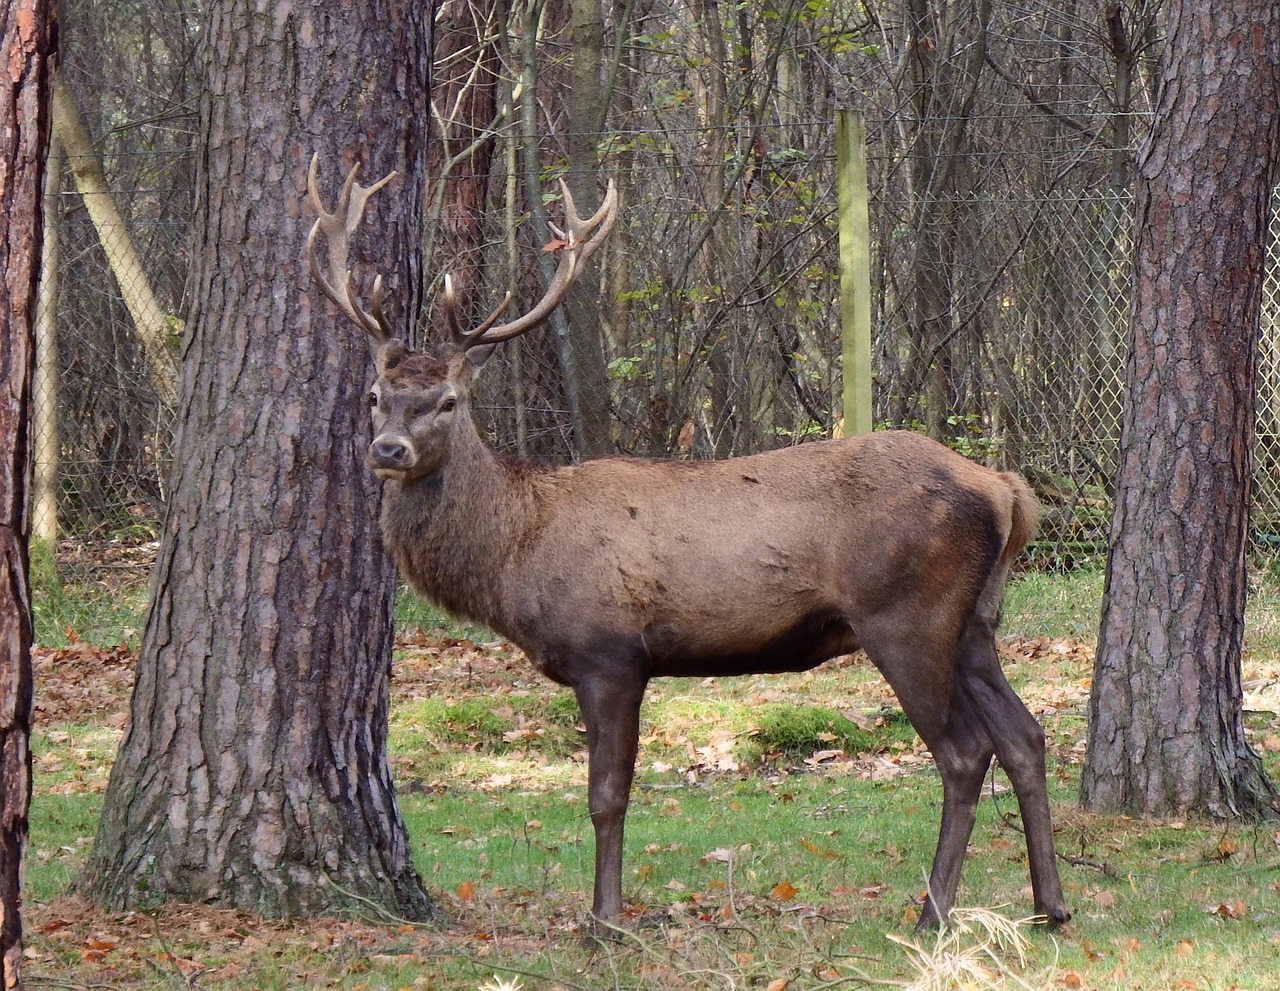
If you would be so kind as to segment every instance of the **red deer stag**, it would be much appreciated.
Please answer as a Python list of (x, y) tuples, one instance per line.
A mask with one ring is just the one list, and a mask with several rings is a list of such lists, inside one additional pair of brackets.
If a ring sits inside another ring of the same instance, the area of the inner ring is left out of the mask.
[[(378, 377), (371, 394), (373, 433), (367, 463), (384, 483), (381, 524), (386, 543), (415, 591), (457, 615), (485, 624), (521, 647), (541, 673), (575, 691), (588, 735), (588, 802), (596, 839), (593, 915), (607, 920), (620, 914), (623, 829), (637, 752), (640, 708), (647, 681), (656, 676), (700, 677), (801, 671), (862, 647), (887, 680), (940, 768), (943, 785), (941, 828), (921, 925), (942, 923), (953, 905), (980, 790), (994, 753), (1014, 784), (1025, 828), (1036, 912), (1052, 925), (1069, 918), (1055, 862), (1042, 730), (1003, 677), (993, 638), (1010, 566), (1035, 529), (1037, 502), (1020, 476), (989, 470), (924, 437), (900, 431), (818, 442), (713, 463), (608, 457), (568, 467), (535, 466), (499, 457), (482, 443), (468, 410), (472, 381), (493, 347), (545, 321), (617, 220), (617, 197), (612, 185), (599, 212), (583, 221), (564, 186), (565, 228), (557, 271), (543, 299), (523, 316), (498, 324), (505, 303), (472, 330), (460, 326), (446, 281), (447, 339), (418, 352), (393, 338), (376, 281), (370, 314), (353, 295), (347, 248), (370, 195), (388, 180), (364, 189), (348, 174), (333, 213), (323, 209), (312, 160), (309, 200), (318, 217), (306, 247), (311, 271), (322, 292), (370, 338)], [(316, 237), (327, 240), (328, 273), (316, 261)]]

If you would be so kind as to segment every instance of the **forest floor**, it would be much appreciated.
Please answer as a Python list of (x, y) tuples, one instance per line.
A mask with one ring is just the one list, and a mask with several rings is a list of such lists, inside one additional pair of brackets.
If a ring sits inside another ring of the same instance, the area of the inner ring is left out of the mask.
[[(134, 658), (132, 646), (89, 643), (68, 629), (65, 644), (36, 651), (36, 788), (26, 880), (27, 985), (71, 989), (347, 989), (739, 989), (814, 991), (875, 985), (921, 988), (1280, 989), (1280, 826), (1185, 819), (1153, 822), (1085, 814), (1076, 805), (1099, 587), (1095, 578), (1031, 578), (1013, 589), (1002, 655), (1010, 680), (1046, 728), (1060, 865), (1075, 919), (1052, 934), (1020, 923), (1032, 907), (1016, 805), (1001, 772), (992, 773), (971, 844), (959, 904), (971, 907), (949, 939), (912, 933), (937, 830), (940, 793), (938, 775), (878, 675), (860, 658), (841, 659), (807, 674), (654, 682), (646, 705), (624, 872), (626, 917), (615, 939), (595, 939), (585, 930), (593, 845), (585, 804), (585, 745), (572, 696), (542, 681), (512, 646), (479, 632), (440, 629), (422, 613), (403, 615), (393, 679), (391, 757), (419, 871), (447, 920), (429, 927), (369, 917), (278, 922), (205, 906), (164, 906), (149, 912), (111, 913), (65, 892), (92, 843), (97, 810), (127, 713)], [(1273, 774), (1280, 773), (1280, 591), (1261, 587), (1255, 602), (1245, 666), (1247, 727)]]

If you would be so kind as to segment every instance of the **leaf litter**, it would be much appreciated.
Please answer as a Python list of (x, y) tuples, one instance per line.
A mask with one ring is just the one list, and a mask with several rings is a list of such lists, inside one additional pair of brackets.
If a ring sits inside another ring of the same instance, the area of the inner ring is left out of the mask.
[[(358, 977), (374, 964), (454, 959), (490, 962), (533, 959), (555, 942), (582, 937), (581, 895), (508, 891), (467, 881), (455, 891), (435, 893), (451, 915), (448, 925), (430, 930), (334, 919), (278, 923), (206, 906), (168, 905), (150, 913), (108, 913), (73, 895), (26, 905), (28, 974), (64, 986), (152, 986), (160, 973), (188, 987), (229, 988), (251, 985), (257, 975), (289, 968), (296, 987), (362, 987)], [(641, 960), (637, 972), (649, 987), (693, 987), (685, 976), (692, 967), (751, 975), (750, 982), (778, 988), (808, 986), (801, 980), (857, 981), (855, 970), (836, 961), (776, 973), (764, 954), (727, 949), (723, 941), (749, 917), (788, 918), (800, 926), (832, 923), (841, 910), (809, 903), (789, 879), (755, 893), (726, 893), (725, 884), (687, 893), (660, 916), (656, 933), (640, 928), (622, 940)], [(126, 646), (98, 647), (73, 640), (69, 646), (36, 651), (36, 727), (55, 746), (43, 757), (55, 772), (81, 759), (74, 749), (86, 723), (118, 738), (126, 717), (135, 657)], [(440, 631), (409, 630), (398, 643), (391, 690), (395, 702), (446, 697), (549, 700), (563, 692), (540, 678), (514, 646), (502, 640), (477, 642)], [(1001, 659), (1014, 680), (1025, 664), (1034, 674), (1018, 692), (1046, 726), (1051, 747), (1062, 761), (1078, 760), (1093, 648), (1077, 642), (1039, 637), (1000, 643)], [(696, 718), (687, 724), (648, 727), (640, 759), (650, 747), (661, 755), (649, 763), (660, 768), (679, 750), (680, 762), (665, 769), (690, 777), (744, 778), (769, 772), (735, 756), (733, 733), (713, 732), (695, 740)], [(919, 742), (866, 755), (819, 750), (793, 772), (849, 774), (881, 781), (911, 773), (931, 762)], [(892, 697), (884, 683), (871, 676), (862, 683), (809, 675), (800, 692), (870, 726)], [(1201, 902), (1203, 915), (1238, 924), (1249, 912), (1239, 898)], [(892, 888), (876, 883), (855, 887), (840, 886), (829, 894), (865, 904), (882, 898)], [(541, 724), (516, 714), (509, 743), (537, 748)], [(745, 689), (748, 700), (768, 701), (787, 692), (767, 678)], [(109, 767), (104, 761), (99, 772), (80, 776), (76, 789), (98, 791)], [(985, 956), (962, 982), (1005, 973)], [(626, 908), (632, 924), (653, 913), (642, 904)], [(568, 973), (562, 981), (537, 985), (572, 989), (577, 985)], [(733, 865), (718, 847), (703, 859)], [(1065, 829), (1088, 818), (1067, 809)], [(866, 663), (847, 658), (828, 667), (841, 668)], [(1190, 955), (1193, 941), (1182, 939), (1177, 952)], [(1087, 901), (1105, 911), (1099, 899), (1099, 888)], [(1059, 977), (1056, 986), (1087, 986)], [(1261, 696), (1269, 681), (1249, 686)], [(515, 775), (500, 787), (521, 784)], [(901, 924), (915, 920), (909, 909)]]

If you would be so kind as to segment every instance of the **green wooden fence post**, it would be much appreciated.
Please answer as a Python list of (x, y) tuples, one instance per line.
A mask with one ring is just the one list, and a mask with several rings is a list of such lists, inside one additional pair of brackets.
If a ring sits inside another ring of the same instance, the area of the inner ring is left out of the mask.
[(865, 117), (859, 110), (842, 109), (836, 111), (841, 330), (842, 334), (843, 398), (844, 436), (872, 431), (870, 240), (867, 173)]

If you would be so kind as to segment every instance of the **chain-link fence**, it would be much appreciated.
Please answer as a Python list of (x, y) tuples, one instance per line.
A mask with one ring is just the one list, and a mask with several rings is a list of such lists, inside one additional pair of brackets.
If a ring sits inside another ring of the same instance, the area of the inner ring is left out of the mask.
[(1280, 551), (1280, 209), (1280, 198), (1273, 198), (1269, 248), (1266, 262), (1260, 328), (1260, 343), (1254, 476), (1255, 488), (1251, 519), (1255, 544), (1267, 551)]
[[(949, 242), (937, 289), (946, 309), (922, 332), (919, 253), (927, 235), (911, 225), (913, 204), (873, 188), (876, 419), (879, 424), (933, 429), (966, 455), (1027, 474), (1047, 507), (1038, 553), (1061, 566), (1096, 556), (1105, 545), (1120, 418), (1129, 277), (1129, 205), (1104, 183), (1087, 177), (1036, 192), (960, 195), (947, 205)], [(739, 191), (718, 214), (707, 209), (699, 171), (667, 160), (669, 182), (653, 175), (664, 166), (661, 153), (644, 160), (648, 181), (628, 190), (623, 226), (600, 256), (601, 318), (615, 443), (630, 453), (684, 457), (727, 456), (829, 435), (837, 428), (840, 390), (835, 178), (829, 122), (815, 122), (800, 146), (762, 155), (736, 176)], [(116, 156), (108, 173), (118, 220), (105, 223), (64, 163), (49, 194), (49, 265), (41, 296), (42, 366), (53, 371), (37, 402), (35, 531), (55, 541), (65, 577), (109, 581), (114, 573), (141, 574), (163, 505), (181, 324), (190, 192), (156, 176), (187, 175), (191, 163)], [(485, 372), (478, 410), (496, 447), (561, 460), (570, 457), (572, 433), (553, 334), (542, 331), (506, 348)], [(1273, 238), (1263, 312), (1255, 519), (1259, 540), (1270, 542), (1280, 508), (1280, 256)], [(506, 252), (505, 210), (493, 209), (488, 224), (494, 251)], [(511, 282), (510, 270), (494, 263), (484, 273), (495, 297)], [(519, 264), (528, 280), (537, 246), (526, 243)], [(923, 334), (932, 334), (927, 355), (912, 368)], [(120, 240), (131, 245), (133, 267), (121, 259)], [(123, 548), (144, 547), (136, 561)]]
[[(172, 203), (185, 197), (170, 187), (159, 193), (147, 183), (152, 159), (133, 163), (136, 169), (116, 172), (111, 189), (77, 175), (85, 163), (71, 161), (54, 147), (46, 192), (44, 260), (37, 310), (38, 361), (33, 404), (33, 475), (31, 517), (36, 542), (32, 559), (39, 593), (34, 603), (39, 637), (46, 642), (83, 635), (111, 640), (130, 636), (152, 561), (170, 456), (184, 264), (189, 211), (175, 211)], [(78, 587), (74, 595), (60, 595), (63, 581)], [(99, 175), (102, 163), (96, 156), (90, 167)]]

